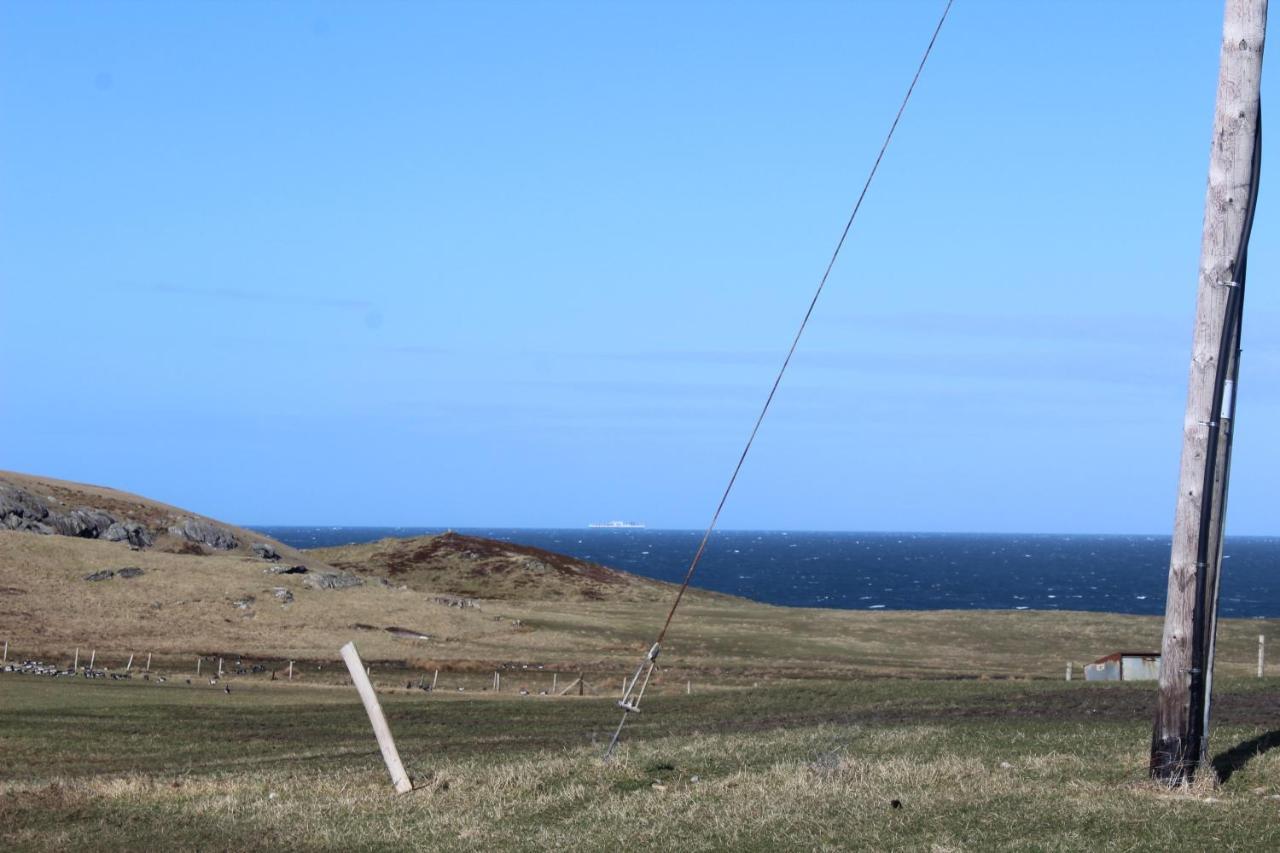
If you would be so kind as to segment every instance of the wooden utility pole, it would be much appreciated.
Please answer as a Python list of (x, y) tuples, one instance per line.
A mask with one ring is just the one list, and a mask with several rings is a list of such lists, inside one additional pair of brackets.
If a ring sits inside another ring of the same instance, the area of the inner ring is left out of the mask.
[(1260, 153), (1260, 84), (1268, 0), (1226, 0), (1219, 76), (1204, 219), (1196, 313), (1167, 596), (1158, 700), (1149, 768), (1153, 778), (1172, 784), (1189, 781), (1206, 754), (1220, 571), (1233, 424), (1248, 241), (1256, 202)]

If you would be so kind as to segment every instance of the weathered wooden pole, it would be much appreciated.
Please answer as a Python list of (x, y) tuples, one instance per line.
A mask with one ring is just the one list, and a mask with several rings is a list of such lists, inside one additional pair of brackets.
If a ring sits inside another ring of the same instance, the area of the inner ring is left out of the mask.
[(78, 666), (79, 654), (79, 648), (76, 646), (74, 654), (73, 670), (78, 672), (79, 668)]
[(91, 651), (91, 657), (89, 665), (89, 669), (93, 670), (96, 659), (96, 648)]
[(288, 663), (288, 680), (292, 682), (293, 674), (293, 667), (294, 661), (290, 660)]
[(200, 674), (202, 661), (202, 658), (198, 656), (196, 659), (196, 672), (197, 678)]
[(369, 718), (384, 761), (396, 791), (400, 793), (412, 791), (412, 784), (404, 770), (383, 711), (353, 643), (349, 642), (341, 648), (340, 653), (346, 665)]
[(1149, 767), (1153, 778), (1171, 784), (1189, 781), (1206, 754), (1218, 593), (1232, 433), (1248, 240), (1256, 201), (1260, 146), (1260, 83), (1268, 0), (1226, 0), (1219, 76), (1204, 219), (1196, 313), (1167, 596), (1158, 700)]
[(132, 661), (134, 656), (131, 652), (128, 659), (125, 670), (127, 672), (131, 670)]
[(146, 667), (145, 671), (150, 672), (151, 670), (152, 653), (148, 651)]
[(1265, 643), (1265, 636), (1260, 634), (1258, 638), (1257, 673), (1258, 678), (1264, 678)]

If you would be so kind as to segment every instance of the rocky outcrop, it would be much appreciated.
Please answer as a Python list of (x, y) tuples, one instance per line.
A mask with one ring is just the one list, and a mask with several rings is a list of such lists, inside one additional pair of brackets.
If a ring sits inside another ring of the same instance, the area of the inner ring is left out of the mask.
[(6, 483), (0, 482), (0, 520), (6, 528), (13, 530), (25, 530), (49, 535), (54, 532), (53, 528), (43, 522), (49, 515), (48, 506), (43, 500), (27, 491)]
[(313, 588), (333, 590), (360, 586), (364, 584), (364, 580), (355, 575), (344, 572), (320, 572), (318, 573), (309, 573), (304, 580), (305, 584)]
[(169, 528), (170, 534), (194, 543), (206, 545), (218, 550), (230, 550), (236, 548), (240, 542), (230, 533), (206, 521), (189, 518)]
[(134, 578), (144, 574), (144, 570), (137, 567), (125, 567), (117, 570), (105, 569), (97, 571), (85, 576), (85, 581), (99, 581), (108, 580), (114, 577), (118, 577), (126, 579)]
[(81, 538), (102, 539), (109, 541), (125, 541), (137, 548), (148, 547), (154, 543), (151, 534), (143, 525), (127, 519), (118, 520), (108, 512), (91, 507), (82, 506), (66, 512), (52, 511), (44, 499), (27, 490), (6, 482), (0, 482), (0, 521), (6, 529), (33, 532), (47, 535), (56, 534)]
[(133, 546), (139, 548), (150, 547), (153, 543), (153, 539), (146, 527), (136, 522), (127, 521), (112, 523), (101, 536), (108, 541), (124, 541)]
[(62, 535), (93, 539), (100, 538), (116, 521), (109, 513), (87, 507), (80, 507), (64, 514), (51, 513), (47, 520), (57, 533)]
[(280, 559), (278, 552), (269, 544), (260, 542), (252, 544), (252, 549), (256, 555), (265, 560), (276, 561)]

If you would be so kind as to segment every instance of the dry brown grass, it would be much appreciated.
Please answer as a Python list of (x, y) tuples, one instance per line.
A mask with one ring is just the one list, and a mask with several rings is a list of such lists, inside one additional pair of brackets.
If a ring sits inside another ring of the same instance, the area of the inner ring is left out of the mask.
[[(264, 562), (242, 555), (187, 556), (150, 550), (135, 552), (118, 543), (0, 531), (0, 634), (11, 642), (14, 656), (66, 656), (77, 646), (124, 654), (131, 652), (177, 655), (204, 653), (333, 661), (340, 646), (355, 636), (366, 659), (377, 661), (421, 660), (484, 667), (502, 661), (618, 674), (635, 664), (665, 614), (667, 601), (481, 601), (481, 607), (462, 609), (437, 604), (433, 594), (373, 584), (346, 590), (311, 590), (298, 575), (266, 575)], [(662, 659), (674, 680), (686, 674), (728, 680), (767, 677), (825, 677), (851, 674), (1061, 678), (1065, 660), (1083, 662), (1120, 648), (1155, 648), (1161, 627), (1157, 618), (1069, 612), (864, 612), (773, 607), (733, 598), (691, 599), (672, 630)], [(1218, 656), (1224, 673), (1250, 671), (1257, 634), (1270, 626), (1258, 620), (1224, 620)], [(82, 578), (92, 571), (131, 565), (145, 569), (141, 577), (89, 583)], [(393, 625), (430, 634), (429, 641), (399, 640), (382, 630)], [(294, 601), (284, 606), (272, 594), (277, 587), (291, 591)], [(253, 597), (247, 609), (235, 604)]]

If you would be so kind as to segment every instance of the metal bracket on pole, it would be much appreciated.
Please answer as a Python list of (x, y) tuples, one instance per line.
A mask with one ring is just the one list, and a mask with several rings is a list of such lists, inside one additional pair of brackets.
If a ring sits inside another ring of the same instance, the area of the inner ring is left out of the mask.
[(604, 760), (609, 760), (619, 740), (621, 732), (630, 713), (640, 713), (640, 701), (654, 671), (660, 650), (660, 643), (654, 643), (631, 678), (624, 683), (624, 692), (617, 704), (622, 708), (624, 713), (605, 753)]

